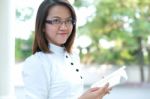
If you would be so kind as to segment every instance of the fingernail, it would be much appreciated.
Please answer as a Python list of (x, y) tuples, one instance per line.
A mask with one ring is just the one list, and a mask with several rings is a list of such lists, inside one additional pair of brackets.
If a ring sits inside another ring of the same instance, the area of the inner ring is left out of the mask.
[(109, 86), (109, 82), (108, 84), (107, 82), (105, 86)]

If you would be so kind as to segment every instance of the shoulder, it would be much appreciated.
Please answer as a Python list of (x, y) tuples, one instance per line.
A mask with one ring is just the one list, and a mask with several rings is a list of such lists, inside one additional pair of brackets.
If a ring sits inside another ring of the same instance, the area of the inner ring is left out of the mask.
[(25, 63), (27, 63), (30, 62), (28, 63), (32, 62), (30, 63), (39, 62), (41, 55), (42, 57), (42, 52), (38, 52), (32, 55), (27, 58), (26, 59), (24, 62)]
[(28, 69), (29, 71), (29, 67), (31, 69), (32, 68), (37, 69), (41, 68), (42, 63), (42, 59), (41, 61), (42, 57), (44, 60), (44, 53), (40, 52), (38, 52), (30, 56), (25, 60), (23, 64), (23, 68), (24, 70)]

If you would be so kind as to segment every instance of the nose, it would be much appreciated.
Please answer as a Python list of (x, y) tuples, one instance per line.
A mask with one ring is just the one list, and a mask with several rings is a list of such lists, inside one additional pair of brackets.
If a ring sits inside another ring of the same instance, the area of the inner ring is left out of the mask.
[(67, 29), (67, 26), (65, 22), (62, 22), (60, 26), (60, 29), (64, 29), (63, 30)]

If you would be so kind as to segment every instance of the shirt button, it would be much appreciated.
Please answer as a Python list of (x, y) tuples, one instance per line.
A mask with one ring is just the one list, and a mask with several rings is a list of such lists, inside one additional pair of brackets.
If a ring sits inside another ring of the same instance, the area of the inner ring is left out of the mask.
[(81, 79), (84, 79), (82, 78), (84, 77), (80, 76)]
[(75, 65), (72, 63), (71, 61), (71, 65)]
[(66, 57), (67, 58), (68, 58), (67, 54)]
[(77, 72), (79, 72), (79, 69), (76, 69)]

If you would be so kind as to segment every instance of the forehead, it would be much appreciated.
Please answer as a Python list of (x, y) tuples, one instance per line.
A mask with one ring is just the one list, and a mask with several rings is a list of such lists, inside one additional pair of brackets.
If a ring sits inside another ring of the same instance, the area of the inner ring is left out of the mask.
[(46, 17), (50, 18), (57, 17), (64, 18), (71, 17), (71, 13), (69, 8), (63, 5), (56, 5), (52, 6), (50, 9), (49, 7), (48, 16)]

